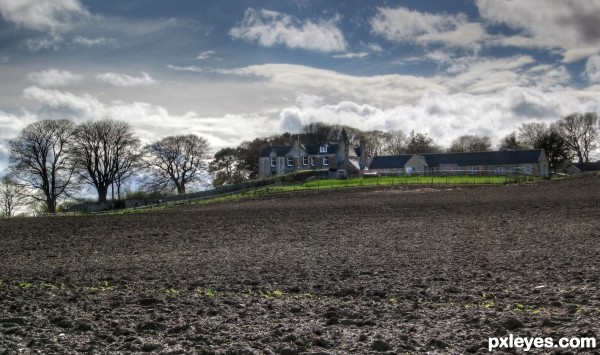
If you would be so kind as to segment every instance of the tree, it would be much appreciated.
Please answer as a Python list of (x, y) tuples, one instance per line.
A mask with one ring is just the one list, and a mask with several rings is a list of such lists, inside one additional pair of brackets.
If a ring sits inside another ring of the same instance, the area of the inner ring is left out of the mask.
[(319, 122), (315, 122), (303, 126), (301, 129), (301, 133), (303, 134), (303, 143), (308, 144), (325, 144), (331, 139), (335, 132), (335, 127), (331, 125), (325, 123)]
[(407, 144), (405, 152), (407, 154), (433, 153), (440, 152), (441, 148), (434, 143), (433, 139), (426, 134), (420, 133), (416, 133), (413, 131), (411, 131)]
[(10, 141), (11, 151), (9, 161), (11, 165), (10, 169), (16, 179), (22, 182), (25, 186), (35, 190), (39, 190), (41, 194), (31, 194), (32, 198), (44, 202), (49, 213), (55, 213), (57, 200), (68, 194), (72, 184), (72, 178), (74, 171), (75, 163), (67, 153), (74, 134), (74, 125), (70, 120), (47, 120), (35, 122), (24, 128), (16, 138)]
[(106, 202), (108, 189), (116, 183), (118, 196), (120, 199), (120, 186), (125, 179), (131, 176), (134, 170), (134, 165), (140, 158), (137, 148), (139, 144), (139, 139), (135, 137), (130, 125), (124, 122), (107, 119), (96, 121), (89, 121), (78, 126), (75, 132), (72, 153), (74, 158), (77, 162), (77, 171), (82, 180), (96, 188), (99, 202)]
[(463, 135), (453, 140), (449, 149), (449, 152), (478, 152), (487, 151), (491, 150), (491, 142), (490, 138), (486, 136), (470, 135)]
[(515, 133), (514, 131), (509, 134), (503, 138), (501, 140), (499, 148), (501, 150), (518, 150), (526, 148), (518, 141), (516, 131)]
[(384, 152), (385, 140), (387, 133), (379, 130), (370, 131), (364, 132), (362, 136), (362, 141), (363, 139), (365, 145), (366, 155), (372, 157), (382, 155)]
[(562, 167), (571, 160), (571, 156), (568, 144), (564, 137), (554, 130), (550, 130), (549, 132), (541, 136), (535, 143), (534, 148), (539, 149), (543, 149), (546, 153), (549, 163), (549, 170), (555, 174)]
[(528, 149), (533, 149), (537, 141), (550, 132), (550, 127), (545, 123), (532, 122), (534, 123), (523, 123), (519, 129), (518, 140), (523, 148)]
[(205, 161), (210, 158), (209, 151), (210, 147), (208, 142), (205, 138), (191, 134), (189, 135), (169, 136), (149, 145), (145, 147), (147, 166), (150, 171), (153, 180), (150, 184), (159, 187), (170, 187), (176, 189), (178, 194), (185, 194), (187, 184), (197, 183), (202, 181), (204, 177), (202, 173), (207, 171), (207, 165)]
[(216, 174), (213, 179), (213, 186), (220, 186), (226, 184), (242, 183), (245, 179), (245, 175), (242, 169), (242, 165), (240, 157), (240, 151), (236, 148), (223, 148), (214, 155), (214, 159), (209, 166), (209, 171)]
[(584, 114), (578, 113), (573, 113), (563, 118), (556, 123), (555, 127), (558, 133), (563, 136), (572, 152), (577, 158), (579, 163), (589, 162), (590, 154), (598, 147), (600, 135), (597, 127), (598, 121), (598, 114), (589, 112)]
[(242, 142), (236, 149), (238, 150), (238, 157), (240, 161), (240, 168), (244, 173), (248, 179), (255, 179), (258, 177), (259, 169), (259, 157), (264, 146), (270, 144), (269, 140), (265, 138), (255, 138), (254, 140)]
[(10, 175), (6, 175), (0, 179), (0, 209), (6, 217), (10, 218), (14, 215), (15, 211), (28, 204), (28, 198), (26, 189), (21, 185)]
[[(408, 144), (408, 138), (405, 133), (401, 130), (395, 130), (386, 133), (383, 139), (384, 143), (384, 147), (383, 150), (385, 154), (390, 155), (398, 155), (403, 154), (406, 152)], [(413, 134), (414, 132), (410, 133)]]

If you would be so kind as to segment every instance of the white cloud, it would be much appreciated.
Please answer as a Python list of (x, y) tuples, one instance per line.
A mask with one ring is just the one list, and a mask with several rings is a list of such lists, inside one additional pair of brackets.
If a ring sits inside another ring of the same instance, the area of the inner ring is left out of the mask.
[(63, 37), (55, 34), (48, 37), (34, 38), (27, 39), (24, 43), (27, 48), (32, 52), (36, 52), (49, 49), (54, 50), (58, 50), (58, 49), (63, 41)]
[(199, 54), (197, 58), (199, 60), (207, 60), (213, 58), (216, 53), (215, 51), (209, 50), (208, 51), (204, 51)]
[(9, 140), (15, 138), (24, 127), (38, 120), (38, 118), (35, 114), (25, 111), (14, 113), (6, 112), (0, 109), (0, 175), (1, 177), (8, 166), (10, 151)]
[(500, 37), (496, 40), (505, 45), (520, 47), (538, 47), (550, 49), (561, 49), (563, 54), (563, 61), (567, 63), (581, 59), (600, 51), (600, 27), (597, 22), (600, 17), (600, 2), (596, 0), (590, 1), (567, 0), (557, 1), (538, 0), (522, 1), (511, 1), (477, 0), (476, 4), (482, 17), (493, 24), (503, 24), (521, 32), (513, 36), (505, 37)]
[(59, 33), (68, 30), (71, 26), (73, 21), (78, 18), (84, 18), (90, 16), (78, 0), (2, 0), (0, 3), (0, 12), (6, 20), (14, 23), (19, 26), (39, 31), (48, 31), (54, 33)]
[(378, 9), (377, 15), (370, 20), (371, 28), (374, 33), (394, 42), (415, 42), (424, 45), (432, 43), (439, 43), (450, 47), (479, 48), (481, 42), (488, 37), (487, 33), (480, 23), (468, 22), (466, 14), (451, 15), (447, 14), (437, 14), (423, 13), (401, 7), (395, 9), (384, 7)]
[(296, 132), (303, 125), (317, 121), (335, 124), (345, 124), (364, 130), (382, 130), (386, 131), (400, 129), (406, 132), (413, 130), (430, 134), (440, 144), (448, 146), (453, 139), (464, 134), (476, 134), (489, 136), (493, 142), (498, 143), (500, 139), (526, 122), (552, 122), (571, 112), (582, 112), (598, 109), (598, 104), (591, 98), (581, 100), (572, 92), (548, 93), (535, 89), (512, 87), (493, 94), (448, 94), (433, 90), (424, 92), (420, 100), (413, 104), (402, 104), (386, 109), (366, 104), (344, 101), (334, 104), (315, 104), (311, 106), (292, 106), (282, 109), (279, 118), (281, 130)]
[(51, 89), (44, 89), (33, 86), (23, 90), (23, 96), (27, 99), (34, 100), (40, 103), (41, 107), (37, 115), (33, 114), (9, 115), (0, 111), (0, 141), (5, 133), (7, 138), (12, 138), (27, 124), (41, 119), (56, 118), (66, 118), (78, 122), (90, 119), (97, 119), (109, 117), (130, 123), (140, 138), (146, 143), (170, 135), (194, 133), (206, 137), (215, 149), (238, 145), (243, 140), (250, 140), (260, 136), (269, 136), (278, 130), (278, 120), (259, 113), (226, 114), (218, 117), (201, 117), (193, 112), (178, 115), (172, 114), (165, 107), (145, 102), (114, 102), (110, 104), (103, 103), (94, 96), (87, 94), (77, 95), (70, 92)]
[(38, 72), (32, 72), (27, 75), (28, 80), (32, 81), (38, 85), (45, 88), (50, 87), (61, 87), (71, 85), (81, 81), (82, 76), (72, 73), (68, 71), (59, 70), (54, 68), (51, 68), (46, 70)]
[(98, 46), (111, 45), (115, 43), (116, 43), (116, 39), (104, 37), (89, 38), (81, 36), (77, 36), (73, 39), (73, 43), (76, 44), (88, 47), (94, 47)]
[(231, 69), (225, 69), (208, 67), (190, 66), (183, 66), (167, 65), (167, 68), (173, 70), (178, 71), (198, 73), (216, 73), (226, 75), (246, 75), (237, 69), (229, 70)]
[[(461, 92), (473, 94), (480, 94), (495, 93), (514, 86), (536, 86), (535, 79), (539, 78), (531, 72), (529, 76), (525, 75), (527, 68), (535, 63), (534, 57), (521, 55), (503, 58), (492, 58), (464, 57), (454, 60), (450, 60), (446, 64), (450, 64), (446, 71), (451, 75), (439, 76), (435, 78), (435, 82), (442, 86), (447, 88), (451, 92)], [(440, 53), (441, 60), (449, 60)]]
[(445, 89), (430, 79), (407, 75), (385, 75), (365, 77), (354, 76), (343, 74), (337, 72), (298, 65), (286, 64), (267, 64), (246, 67), (227, 71), (236, 75), (255, 76), (266, 81), (266, 85), (277, 89), (284, 93), (295, 95), (302, 93), (309, 93), (323, 98), (328, 102), (344, 100), (362, 102), (369, 102), (384, 108), (407, 102), (414, 102), (420, 98), (423, 91), (431, 89), (444, 91)]
[(590, 83), (600, 83), (600, 55), (596, 55), (592, 56), (587, 60), (585, 69), (586, 75)]
[(339, 59), (359, 59), (367, 57), (370, 54), (367, 52), (354, 52), (352, 53), (338, 54), (333, 56), (334, 58)]
[(36, 86), (27, 87), (23, 92), (24, 98), (38, 101), (46, 108), (50, 110), (58, 116), (63, 115), (69, 118), (78, 120), (101, 117), (106, 107), (91, 95), (87, 94), (80, 96), (75, 95), (69, 92), (52, 89), (43, 89)]
[(260, 46), (269, 47), (281, 45), (290, 48), (295, 48), (323, 52), (341, 52), (346, 50), (347, 45), (343, 35), (337, 24), (337, 18), (315, 22), (310, 20), (302, 21), (292, 16), (272, 11), (249, 8), (245, 13), (242, 23), (238, 26), (231, 29), (229, 33), (233, 38), (240, 39), (250, 42), (257, 42)]
[(110, 84), (115, 86), (124, 87), (136, 86), (151, 85), (156, 84), (156, 82), (148, 73), (144, 72), (140, 72), (141, 76), (137, 77), (130, 76), (125, 74), (108, 72), (110, 73), (99, 74), (95, 77), (99, 80)]

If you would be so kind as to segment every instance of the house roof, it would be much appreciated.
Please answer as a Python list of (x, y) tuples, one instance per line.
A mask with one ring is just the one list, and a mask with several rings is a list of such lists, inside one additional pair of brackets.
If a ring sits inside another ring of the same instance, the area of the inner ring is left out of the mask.
[(273, 151), (275, 152), (276, 156), (284, 156), (294, 147), (290, 146), (266, 146), (268, 147), (264, 147), (261, 153), (260, 157), (269, 157)]
[(383, 156), (377, 156), (373, 157), (372, 161), (368, 169), (388, 169), (403, 168), (408, 161), (414, 155), (410, 154), (404, 154), (406, 155)]
[[(328, 144), (326, 153), (320, 151), (320, 147), (324, 145), (316, 144), (309, 144), (305, 145), (300, 145), (305, 151), (308, 155), (321, 155), (336, 154), (338, 150), (338, 144)], [(261, 152), (260, 157), (269, 157), (274, 150), (276, 156), (281, 157), (286, 156), (294, 146), (268, 146), (263, 148)]]
[(581, 171), (585, 172), (589, 172), (600, 171), (600, 161), (596, 162), (580, 163), (573, 163), (573, 167), (574, 166)]
[(431, 167), (436, 167), (445, 164), (455, 164), (459, 166), (488, 165), (506, 165), (517, 164), (538, 163), (540, 156), (542, 150), (510, 150), (496, 151), (478, 152), (456, 153), (433, 153), (421, 154), (425, 159), (426, 164)]
[(327, 153), (321, 152), (320, 151), (321, 144), (305, 144), (307, 145), (303, 145), (303, 146), (305, 150), (308, 155), (320, 155), (333, 154), (337, 153), (338, 148), (338, 144), (328, 144), (327, 147)]

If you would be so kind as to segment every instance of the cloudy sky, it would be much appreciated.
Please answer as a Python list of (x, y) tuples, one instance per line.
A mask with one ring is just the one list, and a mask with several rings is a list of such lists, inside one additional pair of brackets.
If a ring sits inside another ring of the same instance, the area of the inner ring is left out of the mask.
[(70, 118), (76, 122), (107, 117), (130, 122), (144, 141), (181, 133), (196, 133), (208, 138), (215, 150), (257, 137), (298, 130), (301, 125), (316, 121), (346, 124), (365, 130), (413, 130), (428, 133), (445, 146), (460, 134), (490, 135), (494, 143), (524, 122), (551, 122), (571, 112), (600, 111), (600, 0), (467, 1), (257, 0), (188, 1), (177, 0), (0, 0), (0, 171), (8, 165), (7, 141), (33, 121), (52, 118)]

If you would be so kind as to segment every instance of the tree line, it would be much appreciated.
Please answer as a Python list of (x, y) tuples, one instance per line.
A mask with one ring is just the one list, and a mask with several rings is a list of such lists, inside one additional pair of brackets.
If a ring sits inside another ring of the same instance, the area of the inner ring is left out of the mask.
[(186, 186), (201, 181), (207, 169), (207, 161), (210, 157), (210, 145), (205, 138), (194, 135), (169, 136), (143, 146), (130, 125), (121, 121), (106, 119), (85, 122), (78, 125), (66, 119), (40, 121), (30, 124), (20, 132), (18, 136), (9, 142), (10, 152), (8, 173), (0, 183), (0, 207), (6, 216), (10, 216), (18, 207), (31, 200), (42, 204), (48, 213), (55, 213), (59, 199), (71, 197), (85, 185), (91, 186), (96, 190), (98, 202), (106, 202), (108, 191), (112, 190), (113, 198), (121, 199), (121, 188), (124, 182), (130, 179), (135, 175), (142, 176), (144, 188), (151, 190), (175, 190), (181, 194), (186, 192)]
[[(337, 141), (341, 138), (354, 145), (361, 145), (367, 156), (411, 154), (442, 152), (471, 152), (492, 150), (491, 137), (476, 135), (463, 135), (453, 140), (448, 148), (440, 147), (429, 134), (412, 131), (407, 134), (403, 130), (383, 131), (362, 131), (353, 127), (316, 122), (304, 125), (298, 133), (286, 133), (244, 141), (236, 147), (223, 148), (211, 156), (211, 147), (205, 138), (191, 134), (164, 137), (143, 146), (130, 125), (124, 122), (112, 119), (92, 120), (79, 124), (64, 119), (38, 121), (27, 126), (10, 142), (9, 173), (0, 180), (0, 210), (8, 217), (21, 206), (32, 201), (40, 202), (50, 214), (57, 211), (57, 201), (73, 196), (86, 184), (96, 191), (98, 202), (106, 202), (109, 190), (113, 199), (121, 199), (123, 183), (136, 177), (145, 191), (186, 193), (186, 188), (211, 180), (214, 186), (244, 182), (258, 178), (259, 154), (266, 145), (291, 145), (297, 140), (304, 144), (321, 144)], [(545, 149), (549, 159), (551, 172), (558, 172), (574, 159), (581, 163), (590, 161), (591, 155), (600, 145), (597, 113), (573, 113), (552, 123), (525, 123), (502, 139), (497, 149)]]
[[(489, 151), (493, 149), (490, 137), (471, 134), (462, 135), (453, 140), (448, 148), (441, 147), (429, 134), (412, 131), (407, 134), (403, 130), (383, 131), (362, 131), (353, 127), (341, 125), (332, 125), (320, 122), (303, 125), (299, 133), (293, 134), (287, 132), (279, 135), (247, 141), (234, 148), (225, 148), (218, 151), (210, 165), (210, 170), (214, 175), (213, 184), (216, 186), (241, 182), (258, 177), (258, 159), (261, 149), (266, 145), (290, 145), (297, 140), (304, 144), (321, 144), (338, 141), (343, 133), (349, 144), (360, 145), (361, 142), (367, 156), (411, 154), (446, 152), (468, 152)], [(551, 124), (541, 123), (524, 123), (515, 131), (502, 138), (497, 149), (503, 150), (510, 149), (545, 149), (549, 159), (550, 170), (555, 173), (565, 169), (574, 158), (578, 163), (589, 162), (592, 154), (600, 145), (599, 121), (597, 113), (572, 113)]]

